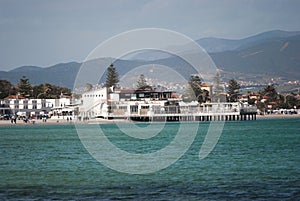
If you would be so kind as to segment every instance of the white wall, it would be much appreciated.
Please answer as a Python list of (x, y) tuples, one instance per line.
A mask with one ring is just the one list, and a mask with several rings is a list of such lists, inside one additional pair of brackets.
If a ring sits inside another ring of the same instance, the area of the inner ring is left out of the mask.
[(81, 114), (81, 116), (85, 117), (106, 116), (107, 116), (107, 89), (105, 88), (101, 88), (103, 89), (99, 89), (91, 91), (86, 92), (82, 94), (82, 98), (81, 103), (79, 110)]

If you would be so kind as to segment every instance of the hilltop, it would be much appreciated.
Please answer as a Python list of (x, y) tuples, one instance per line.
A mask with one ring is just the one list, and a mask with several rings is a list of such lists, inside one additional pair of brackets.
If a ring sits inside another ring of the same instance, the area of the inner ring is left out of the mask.
[[(263, 33), (243, 39), (237, 40), (232, 40), (216, 38), (204, 38), (197, 41), (210, 55), (218, 68), (222, 70), (223, 78), (228, 79), (232, 78), (243, 81), (257, 83), (263, 83), (269, 80), (276, 80), (279, 82), (300, 80), (300, 32), (291, 32), (276, 30)], [(0, 79), (4, 79), (16, 84), (23, 75), (29, 78), (30, 82), (35, 85), (46, 82), (52, 84), (70, 88), (73, 88), (74, 81), (81, 64), (77, 62), (71, 62), (67, 63), (61, 63), (50, 67), (24, 66), (8, 71), (0, 71)], [(189, 68), (187, 64), (179, 58), (171, 55), (163, 55), (163, 57), (156, 56), (153, 53), (144, 53), (138, 54), (129, 60), (120, 59), (115, 62), (115, 66), (121, 76), (138, 66), (151, 64), (156, 65), (164, 65), (174, 69), (187, 79), (191, 73), (194, 73), (193, 69)], [(89, 61), (95, 66), (103, 64), (106, 58), (102, 58), (95, 61)]]

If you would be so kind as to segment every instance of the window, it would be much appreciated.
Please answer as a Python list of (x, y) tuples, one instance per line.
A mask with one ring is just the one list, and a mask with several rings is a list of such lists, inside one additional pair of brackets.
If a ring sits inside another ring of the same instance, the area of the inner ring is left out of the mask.
[(28, 102), (29, 101), (25, 100), (23, 102), (23, 109), (28, 109)]
[(126, 110), (127, 110), (127, 106), (119, 106), (119, 109)]
[(32, 109), (37, 109), (37, 101), (36, 100), (32, 100)]
[(138, 111), (138, 106), (130, 106), (130, 112), (133, 113), (137, 113)]
[(45, 106), (46, 108), (46, 103), (43, 99), (42, 104), (43, 109)]
[(19, 100), (14, 100), (14, 107), (15, 109), (19, 109)]

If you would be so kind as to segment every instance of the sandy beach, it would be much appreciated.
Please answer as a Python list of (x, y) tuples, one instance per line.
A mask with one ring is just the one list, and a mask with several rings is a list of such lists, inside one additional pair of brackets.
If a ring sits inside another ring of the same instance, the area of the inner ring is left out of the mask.
[(123, 122), (125, 123), (129, 121), (125, 120), (116, 120), (98, 119), (92, 119), (84, 121), (73, 120), (59, 119), (61, 120), (53, 119), (47, 119), (45, 123), (43, 120), (36, 120), (34, 121), (30, 120), (30, 121), (26, 123), (22, 120), (18, 120), (17, 119), (16, 124), (11, 123), (11, 121), (9, 120), (0, 120), (0, 126), (9, 126), (22, 125), (26, 126), (27, 125), (61, 125), (78, 124), (111, 124), (119, 122)]
[[(93, 119), (85, 121), (78, 121), (72, 120), (67, 121), (66, 119), (59, 119), (61, 120), (53, 119), (47, 119), (46, 123), (41, 120), (29, 121), (31, 122), (26, 123), (22, 120), (17, 120), (16, 124), (12, 124), (10, 120), (0, 120), (0, 126), (7, 126), (22, 125), (26, 126), (27, 125), (65, 125), (78, 123), (83, 124), (111, 124), (119, 122), (120, 123), (121, 122), (125, 123), (129, 121), (125, 120), (117, 120), (97, 119)], [(270, 115), (257, 115), (257, 120), (266, 119), (277, 119), (296, 118), (300, 118), (300, 114), (292, 114), (294, 115), (286, 114), (272, 114)]]
[(266, 115), (257, 115), (257, 119), (278, 119), (293, 118), (300, 118), (300, 114), (291, 114), (293, 115), (289, 114), (270, 114)]
[(62, 120), (58, 121), (53, 119), (54, 120), (50, 119), (49, 119), (45, 122), (44, 122), (41, 120), (36, 120), (34, 121), (30, 120), (30, 121), (26, 123), (22, 120), (18, 120), (17, 119), (16, 124), (11, 123), (11, 121), (9, 120), (0, 120), (0, 126), (18, 125), (39, 125), (56, 124), (71, 124), (75, 122), (69, 121), (69, 122), (66, 120)]

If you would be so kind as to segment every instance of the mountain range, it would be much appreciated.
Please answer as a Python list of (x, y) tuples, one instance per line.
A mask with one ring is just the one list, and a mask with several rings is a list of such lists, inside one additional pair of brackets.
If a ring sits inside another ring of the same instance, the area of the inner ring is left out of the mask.
[[(284, 80), (300, 80), (300, 32), (292, 32), (275, 30), (238, 40), (233, 40), (217, 38), (205, 38), (195, 41), (206, 50), (212, 59), (227, 79), (233, 78), (238, 80), (247, 79), (251, 81), (258, 82), (263, 81), (266, 77), (271, 78), (280, 78)], [(48, 83), (66, 87), (73, 88), (74, 81), (82, 63), (74, 62), (62, 63), (49, 67), (24, 66), (8, 71), (0, 71), (0, 79), (7, 80), (16, 85), (22, 76), (26, 76), (32, 85), (43, 83)], [(157, 53), (142, 53), (128, 60), (116, 60), (114, 63), (118, 71), (119, 75), (122, 75), (138, 66), (147, 65), (164, 65), (174, 69), (185, 78), (188, 78), (193, 71), (182, 59), (175, 56), (169, 55), (157, 56)], [(100, 65), (106, 63), (108, 59), (113, 60), (110, 58), (102, 58), (95, 61), (88, 61), (93, 65)]]

